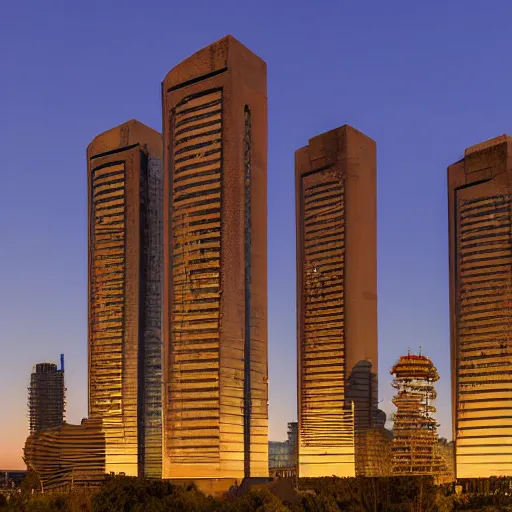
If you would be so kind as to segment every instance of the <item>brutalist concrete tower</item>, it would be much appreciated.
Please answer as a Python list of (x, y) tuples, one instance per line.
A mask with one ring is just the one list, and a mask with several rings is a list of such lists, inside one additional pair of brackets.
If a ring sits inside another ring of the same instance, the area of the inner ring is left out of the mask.
[(353, 476), (355, 471), (354, 458), (354, 431), (372, 428), (377, 412), (377, 275), (376, 252), (376, 149), (375, 142), (350, 126), (346, 125), (310, 139), (309, 145), (296, 151), (297, 298), (298, 366), (299, 477), (333, 476)]
[(492, 476), (512, 476), (512, 202), (512, 137), (504, 135), (466, 149), (464, 158), (448, 168), (450, 297), (453, 437), (456, 444), (456, 478), (486, 478)]
[(31, 375), (30, 385), (28, 389), (29, 393), (28, 405), (29, 413), (29, 426), (30, 434), (33, 434), (63, 425), (65, 409), (65, 394), (63, 356), (61, 354), (61, 367), (59, 370), (56, 364), (50, 363), (42, 363), (36, 364), (35, 369)]
[(231, 36), (227, 36), (191, 56), (170, 71), (163, 81), (164, 163), (164, 385), (164, 477), (194, 479), (201, 485), (213, 479), (239, 480), (245, 477), (264, 477), (268, 476), (267, 335), (267, 245), (266, 241), (267, 125), (266, 63)]
[(161, 288), (162, 266), (162, 214), (161, 134), (135, 120), (131, 120), (96, 137), (87, 148), (89, 232), (89, 414), (91, 418), (102, 419), (106, 442), (106, 471), (137, 476), (161, 476), (161, 380)]

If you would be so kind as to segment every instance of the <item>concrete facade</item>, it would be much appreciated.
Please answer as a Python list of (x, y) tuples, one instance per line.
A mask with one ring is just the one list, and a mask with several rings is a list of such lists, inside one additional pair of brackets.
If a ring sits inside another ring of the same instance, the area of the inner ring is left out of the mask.
[(131, 120), (96, 137), (87, 148), (89, 240), (89, 416), (93, 419), (101, 419), (105, 435), (107, 472), (124, 473), (130, 476), (161, 476), (161, 327), (160, 322), (161, 302), (161, 134), (135, 120)]
[(354, 430), (371, 428), (377, 416), (377, 316), (376, 211), (376, 143), (352, 127), (346, 125), (310, 139), (308, 146), (299, 149), (295, 156), (296, 186), (297, 264), (298, 400), (299, 441), (298, 445), (299, 477), (354, 476)]
[(451, 346), (453, 438), (455, 442), (455, 469), (457, 479), (512, 476), (512, 238), (512, 137), (504, 135), (466, 149), (464, 158), (448, 167), (449, 243)]
[(164, 444), (163, 477), (173, 479), (193, 479), (203, 489), (214, 483), (216, 487), (248, 477), (268, 477), (267, 261), (266, 228), (267, 194), (267, 121), (266, 64), (230, 35), (196, 53), (171, 70), (163, 80), (164, 184)]

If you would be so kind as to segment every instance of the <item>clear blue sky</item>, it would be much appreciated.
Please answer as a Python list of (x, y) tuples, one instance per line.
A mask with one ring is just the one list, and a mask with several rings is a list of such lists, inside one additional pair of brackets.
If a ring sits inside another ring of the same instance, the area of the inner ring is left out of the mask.
[(447, 247), (446, 166), (460, 158), (467, 146), (512, 130), (512, 2), (508, 0), (479, 1), (467, 0), (416, 2), (408, 0), (228, 1), (54, 1), (5, 1), (0, 18), (0, 154), (1, 160), (0, 218), (0, 467), (18, 467), (26, 430), (26, 389), (33, 364), (67, 354), (68, 421), (77, 422), (87, 414), (86, 305), (86, 146), (95, 135), (132, 117), (161, 130), (160, 83), (168, 70), (193, 52), (230, 32), (268, 63), (269, 149), (268, 175), (270, 418), (270, 439), (285, 438), (286, 422), (296, 419), (295, 312), (294, 151), (314, 135), (348, 122), (378, 142), (378, 233), (380, 388), (383, 409), (392, 412), (389, 369), (400, 355), (421, 345), (440, 370), (438, 413), (441, 435), (450, 436)]

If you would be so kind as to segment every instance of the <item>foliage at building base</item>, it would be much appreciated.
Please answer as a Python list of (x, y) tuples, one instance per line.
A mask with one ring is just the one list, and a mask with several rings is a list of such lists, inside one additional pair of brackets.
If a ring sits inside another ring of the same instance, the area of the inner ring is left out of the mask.
[(55, 511), (82, 512), (115, 512), (119, 511), (172, 512), (446, 512), (454, 510), (496, 512), (512, 512), (512, 497), (509, 492), (510, 480), (506, 492), (498, 493), (457, 495), (452, 493), (453, 486), (435, 486), (433, 477), (427, 476), (411, 477), (365, 478), (342, 478), (332, 477), (299, 479), (299, 490), (291, 501), (281, 500), (271, 490), (271, 486), (256, 486), (241, 496), (216, 498), (204, 495), (194, 485), (180, 486), (161, 480), (147, 480), (130, 477), (109, 477), (99, 491), (87, 489), (76, 489), (63, 493), (53, 492), (41, 494), (33, 494), (27, 490), (13, 495), (7, 503), (0, 503), (0, 510), (28, 512), (51, 512)]

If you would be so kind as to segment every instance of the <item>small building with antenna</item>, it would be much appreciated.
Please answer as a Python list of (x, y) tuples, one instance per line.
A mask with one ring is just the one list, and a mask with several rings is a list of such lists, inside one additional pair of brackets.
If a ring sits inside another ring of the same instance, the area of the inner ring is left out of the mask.
[(28, 405), (29, 429), (31, 434), (62, 425), (64, 421), (65, 411), (65, 392), (66, 392), (64, 380), (64, 354), (60, 355), (60, 370), (55, 363), (44, 362), (36, 364), (31, 375), (30, 384), (28, 391)]

